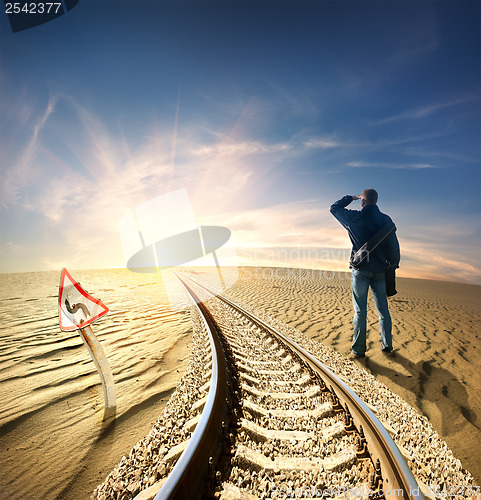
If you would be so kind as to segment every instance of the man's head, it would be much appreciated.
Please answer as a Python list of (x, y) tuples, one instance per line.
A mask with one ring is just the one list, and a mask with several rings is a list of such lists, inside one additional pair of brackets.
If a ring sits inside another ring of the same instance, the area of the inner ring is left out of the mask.
[(364, 189), (361, 195), (362, 203), (362, 207), (366, 206), (367, 205), (376, 205), (377, 203), (378, 197), (378, 193), (373, 189)]

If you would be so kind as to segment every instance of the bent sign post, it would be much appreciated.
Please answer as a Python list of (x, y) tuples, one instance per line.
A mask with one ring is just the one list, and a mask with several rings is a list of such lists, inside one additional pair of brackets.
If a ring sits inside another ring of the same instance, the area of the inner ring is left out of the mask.
[(104, 393), (106, 411), (107, 410), (116, 408), (116, 400), (114, 384), (112, 373), (105, 354), (98, 340), (91, 329), (90, 325), (108, 312), (108, 308), (100, 300), (96, 299), (87, 293), (74, 278), (70, 275), (68, 271), (64, 268), (61, 273), (59, 293), (59, 320), (61, 331), (73, 331), (78, 329), (81, 337), (95, 365), (100, 376)]

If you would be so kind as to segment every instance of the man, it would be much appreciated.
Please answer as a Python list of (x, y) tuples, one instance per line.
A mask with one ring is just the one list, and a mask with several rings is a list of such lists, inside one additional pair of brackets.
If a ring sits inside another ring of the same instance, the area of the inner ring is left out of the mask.
[[(392, 324), (387, 300), (386, 289), (385, 272), (391, 268), (397, 268), (400, 260), (400, 248), (395, 232), (394, 230), (370, 254), (363, 262), (356, 267), (352, 267), (352, 289), (354, 313), (353, 327), (354, 331), (351, 352), (355, 357), (364, 357), (366, 349), (366, 333), (367, 299), (370, 286), (379, 315), (381, 335), (381, 350), (386, 353), (392, 352)], [(347, 195), (330, 206), (330, 212), (347, 230), (352, 243), (352, 249), (351, 256), (383, 226), (388, 222), (392, 222), (389, 216), (382, 213), (377, 206), (378, 194), (374, 189), (365, 189), (361, 195)], [(361, 199), (362, 210), (350, 210), (345, 208), (354, 200)]]

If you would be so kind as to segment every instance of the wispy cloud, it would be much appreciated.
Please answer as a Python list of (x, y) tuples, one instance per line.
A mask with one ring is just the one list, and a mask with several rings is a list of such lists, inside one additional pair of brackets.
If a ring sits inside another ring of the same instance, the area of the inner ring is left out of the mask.
[(445, 101), (427, 104), (424, 106), (410, 109), (396, 115), (377, 120), (368, 121), (370, 125), (383, 125), (404, 120), (418, 120), (429, 116), (441, 110), (459, 105), (477, 101), (479, 101), (479, 96), (466, 96), (466, 97), (450, 99)]
[(345, 231), (335, 223), (333, 218), (328, 209), (328, 203), (324, 200), (306, 200), (281, 204), (261, 209), (251, 210), (233, 211), (225, 214), (223, 221), (225, 225), (235, 232), (237, 245), (244, 247), (277, 247), (288, 246), (327, 247), (343, 247), (346, 242)]
[(394, 136), (382, 136), (378, 139), (359, 139), (358, 137), (345, 135), (346, 136), (336, 135), (315, 137), (310, 137), (302, 141), (302, 146), (306, 151), (325, 150), (335, 152), (340, 157), (347, 155), (360, 155), (372, 152), (392, 151), (400, 146), (408, 147), (408, 145), (430, 141), (439, 138), (448, 136), (454, 133), (455, 129), (440, 128), (417, 134), (407, 134), (399, 133)]
[(213, 155), (211, 154), (226, 156), (235, 155), (242, 156), (256, 154), (261, 154), (285, 152), (292, 148), (290, 145), (285, 143), (273, 144), (267, 144), (256, 141), (244, 141), (242, 142), (233, 142), (208, 145), (201, 145), (191, 150), (191, 153), (196, 156)]
[(317, 137), (311, 138), (303, 142), (304, 146), (309, 149), (324, 149), (337, 148), (343, 146), (343, 143), (337, 138), (333, 136), (328, 136), (324, 137)]
[[(41, 182), (42, 177), (36, 169), (31, 167), (41, 145), (39, 137), (49, 118), (54, 111), (58, 100), (57, 95), (51, 95), (45, 108), (37, 113), (37, 105), (34, 101), (29, 104), (23, 102), (22, 111), (16, 120), (10, 119), (9, 126), (15, 129), (18, 134), (15, 141), (9, 141), (2, 126), (1, 160), (2, 180), (0, 187), (0, 207), (7, 208), (14, 203), (20, 203), (23, 197), (24, 202), (29, 203), (22, 195), (22, 184), (35, 184)], [(7, 106), (14, 103), (3, 103), (2, 110), (8, 114)]]
[(481, 259), (479, 253), (479, 235), (481, 231), (481, 222), (477, 213), (467, 214), (461, 219), (453, 212), (445, 212), (440, 220), (439, 210), (436, 206), (418, 202), (419, 203), (393, 207), (393, 211), (401, 246), (401, 274), (405, 276), (451, 281), (460, 281), (481, 284)]
[(424, 21), (417, 33), (410, 33), (410, 37), (405, 37), (398, 49), (393, 52), (384, 62), (386, 70), (392, 73), (397, 74), (403, 71), (414, 64), (419, 64), (419, 62), (424, 61), (431, 57), (439, 48), (439, 44), (434, 26), (428, 27)]
[[(94, 268), (101, 261), (112, 261), (118, 265), (122, 262), (115, 258), (117, 243), (117, 222), (127, 207), (137, 204), (145, 197), (149, 197), (155, 189), (167, 189), (172, 167), (167, 146), (160, 155), (158, 137), (149, 138), (133, 152), (128, 152), (123, 139), (108, 132), (100, 120), (72, 100), (56, 94), (48, 102), (43, 110), (32, 112), (15, 144), (1, 144), (8, 149), (8, 162), (2, 166), (4, 171), (0, 194), (3, 210), (16, 216), (10, 221), (7, 216), (4, 229), (7, 238), (18, 236), (19, 229), (12, 220), (21, 221), (22, 232), (21, 241), (29, 241), (27, 234), (33, 230), (32, 223), (41, 228), (43, 247), (38, 249), (38, 242), (30, 238), (31, 251), (24, 255), (24, 268), (32, 268), (32, 260), (36, 260), (36, 268), (41, 269), (49, 262), (57, 262), (64, 258), (84, 268), (90, 260)], [(5, 270), (9, 270), (9, 263), (16, 259), (12, 244), (3, 248), (9, 257), (5, 262)], [(69, 116), (68, 127), (63, 126), (65, 113)], [(62, 106), (61, 115), (56, 113), (60, 102)]]
[(398, 169), (417, 170), (439, 168), (439, 167), (431, 164), (425, 163), (380, 163), (360, 161), (354, 161), (346, 164), (348, 167), (357, 168), (375, 168), (394, 169)]
[(401, 240), (402, 256), (400, 275), (407, 277), (464, 282), (476, 284), (481, 284), (481, 262), (473, 255), (469, 255), (469, 251), (437, 245), (421, 240), (414, 240), (408, 237)]
[[(174, 165), (172, 150), (172, 130), (151, 122), (142, 133), (144, 138), (134, 146), (122, 134), (114, 133), (93, 113), (70, 99), (57, 95), (37, 114), (30, 114), (23, 142), (26, 148), (15, 155), (10, 150), (8, 164), (4, 167), (2, 202), (5, 207), (24, 215), (26, 232), (33, 213), (37, 224), (40, 218), (45, 240), (34, 243), (21, 254), (24, 259), (37, 259), (37, 269), (68, 264), (77, 267), (124, 266), (117, 223), (125, 211), (155, 196), (181, 188), (187, 188), (199, 224), (222, 225), (232, 230), (238, 249), (255, 249), (250, 263), (272, 254), (261, 249), (291, 248), (288, 259), (297, 265), (302, 265), (302, 258), (297, 259), (296, 249), (312, 249), (307, 255), (313, 265), (346, 271), (350, 245), (346, 232), (329, 213), (328, 206), (334, 200), (312, 199), (272, 205), (268, 199), (263, 208), (253, 209), (283, 173), (275, 167), (289, 159), (296, 168), (301, 164), (296, 160), (308, 154), (331, 155), (348, 168), (375, 168), (421, 170), (438, 168), (435, 162), (385, 162), (364, 160), (363, 154), (381, 151), (430, 138), (446, 132), (428, 132), (421, 136), (397, 137), (363, 143), (340, 133), (305, 137), (299, 136), (271, 142), (243, 134), (253, 117), (247, 112), (231, 132), (210, 134), (186, 126), (178, 136)], [(474, 281), (481, 280), (478, 263), (472, 251), (478, 238), (468, 225), (462, 233), (454, 232), (460, 222), (453, 219), (441, 224), (434, 219), (428, 229), (417, 225), (417, 214), (410, 213), (406, 220), (399, 220), (404, 259), (400, 274)], [(4, 239), (2, 260), (12, 262), (17, 245), (11, 229)], [(60, 104), (71, 113), (72, 122), (67, 132), (62, 130), (62, 116), (56, 112)], [(449, 238), (457, 234), (455, 241), (468, 241), (466, 249), (459, 249), (449, 243)], [(73, 164), (55, 148), (59, 141), (74, 159)], [(9, 198), (3, 196), (10, 187), (16, 194)], [(392, 215), (395, 220), (405, 211), (404, 207)], [(174, 217), (178, 207), (173, 207), (172, 214), (158, 214)]]
[[(209, 144), (205, 142), (205, 134), (196, 135), (196, 130), (184, 129), (176, 144), (176, 164), (173, 163), (171, 132), (153, 123), (146, 127), (144, 140), (134, 148), (122, 135), (112, 133), (96, 115), (69, 98), (56, 96), (39, 115), (26, 135), (27, 152), (12, 154), (3, 179), (3, 192), (15, 192), (14, 196), (1, 196), (4, 208), (14, 211), (29, 221), (28, 213), (35, 213), (36, 221), (43, 216), (42, 224), (46, 234), (52, 235), (52, 244), (45, 244), (42, 252), (34, 252), (40, 266), (60, 261), (63, 255), (80, 267), (88, 266), (89, 261), (99, 265), (123, 265), (117, 223), (125, 211), (155, 196), (181, 188), (187, 189), (200, 223), (209, 217), (220, 225), (225, 209), (235, 204), (239, 213), (246, 205), (244, 201), (253, 186), (267, 185), (269, 174), (292, 149), (290, 144), (282, 142), (270, 143), (259, 140), (249, 140), (219, 135), (211, 136)], [(62, 130), (62, 119), (65, 113), (69, 113), (69, 127), (67, 131)], [(164, 216), (175, 217), (175, 211), (182, 207), (172, 207), (172, 214), (159, 214), (159, 221)], [(62, 117), (55, 115), (58, 102), (62, 103)], [(61, 236), (62, 243), (55, 246), (55, 231)], [(3, 248), (5, 252), (12, 254), (11, 246)]]
[[(315, 199), (276, 205), (264, 209), (235, 211), (224, 214), (223, 223), (232, 230), (239, 253), (243, 264), (302, 267), (302, 266), (341, 271), (348, 271), (348, 258), (350, 250), (350, 243), (346, 232), (327, 210), (328, 200)], [(453, 217), (446, 219), (441, 226), (434, 216), (427, 214), (425, 219), (416, 218), (413, 213), (422, 209), (418, 207), (405, 207), (390, 214), (396, 221), (402, 256), (399, 276), (442, 280), (461, 281), (481, 284), (481, 262), (475, 248), (471, 243), (476, 240), (480, 225), (476, 220), (467, 220), (462, 225)], [(215, 224), (217, 219), (213, 218), (205, 222)], [(463, 246), (459, 245), (458, 241), (464, 241)]]
[(458, 162), (467, 163), (478, 163), (480, 159), (477, 157), (464, 154), (460, 153), (455, 153), (447, 151), (427, 149), (415, 148), (411, 148), (409, 147), (404, 149), (404, 154), (417, 157), (424, 158), (438, 158), (444, 160), (455, 160), (458, 164)]

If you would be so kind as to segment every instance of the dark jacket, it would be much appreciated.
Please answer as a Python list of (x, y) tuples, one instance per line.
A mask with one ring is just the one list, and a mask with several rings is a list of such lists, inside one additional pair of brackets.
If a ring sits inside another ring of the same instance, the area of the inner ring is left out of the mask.
[[(352, 196), (346, 195), (340, 200), (331, 205), (330, 210), (331, 214), (347, 229), (352, 245), (352, 250), (351, 255), (355, 252), (375, 234), (386, 222), (391, 221), (390, 217), (380, 211), (377, 205), (368, 205), (360, 210), (350, 210), (345, 208), (353, 201)], [(396, 268), (399, 267), (400, 255), (400, 250), (398, 240), (394, 230), (370, 256), (368, 261), (362, 262), (360, 269), (376, 272), (383, 272), (392, 267)]]

